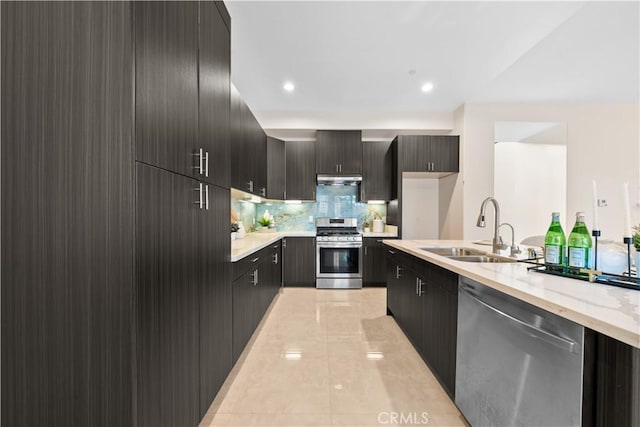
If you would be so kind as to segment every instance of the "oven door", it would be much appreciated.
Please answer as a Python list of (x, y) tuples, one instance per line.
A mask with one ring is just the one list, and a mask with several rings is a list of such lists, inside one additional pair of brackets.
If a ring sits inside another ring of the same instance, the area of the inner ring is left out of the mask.
[(360, 278), (362, 275), (362, 265), (363, 261), (362, 246), (362, 242), (318, 242), (316, 256), (316, 276), (319, 278)]

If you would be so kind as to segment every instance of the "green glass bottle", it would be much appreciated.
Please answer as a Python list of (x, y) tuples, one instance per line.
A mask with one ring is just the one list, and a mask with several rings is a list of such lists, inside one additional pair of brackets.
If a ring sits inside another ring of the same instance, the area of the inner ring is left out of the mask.
[(568, 243), (568, 265), (569, 269), (576, 270), (583, 268), (589, 268), (590, 256), (592, 241), (591, 237), (584, 222), (584, 212), (576, 212), (576, 222), (569, 236)]
[(549, 269), (556, 270), (564, 270), (565, 262), (566, 240), (564, 232), (560, 223), (560, 212), (552, 212), (552, 221), (545, 236), (545, 249), (544, 253), (545, 259), (545, 263)]

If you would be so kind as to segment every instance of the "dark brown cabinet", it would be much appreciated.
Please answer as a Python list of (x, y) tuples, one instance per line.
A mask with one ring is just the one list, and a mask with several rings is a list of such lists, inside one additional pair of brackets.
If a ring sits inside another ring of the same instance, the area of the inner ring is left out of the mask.
[[(2, 2), (2, 55), (2, 246), (13, 248), (2, 256), (2, 424), (14, 426), (53, 425), (76, 426), (196, 426), (231, 368), (231, 309), (229, 215), (228, 171), (213, 171), (214, 162), (229, 163), (224, 146), (227, 119), (225, 103), (229, 70), (228, 21), (222, 2)], [(209, 154), (209, 177), (195, 155), (202, 145)]]
[[(219, 2), (207, 1), (198, 2), (200, 9), (198, 72), (199, 80), (199, 141), (193, 170), (197, 178), (224, 188), (229, 188), (231, 171), (229, 134), (230, 96), (230, 31), (223, 16), (226, 12)], [(203, 151), (203, 157), (199, 157), (201, 147)], [(203, 174), (200, 164), (202, 160)]]
[(400, 172), (449, 172), (454, 173), (459, 171), (459, 136), (446, 136), (420, 135), (418, 136), (397, 136), (396, 139), (398, 143), (398, 159), (399, 163), (398, 167)]
[(455, 389), (456, 340), (457, 336), (457, 289), (458, 275), (419, 259), (387, 247), (387, 308), (429, 366), (449, 395), (453, 397)]
[(317, 137), (316, 168), (316, 174), (362, 174), (362, 148), (361, 131), (357, 130), (317, 130)]
[(198, 177), (205, 169), (205, 149), (199, 144), (198, 131), (198, 2), (182, 2), (178, 1), (156, 2), (134, 2), (135, 65), (136, 160), (188, 176)]
[(360, 199), (364, 202), (371, 200), (383, 200), (387, 201), (395, 198), (395, 177), (393, 165), (393, 159), (391, 147), (391, 142), (364, 142), (362, 145), (362, 172), (363, 180), (360, 189)]
[(233, 360), (237, 361), (279, 289), (281, 283), (280, 254), (280, 242), (271, 245), (233, 264), (234, 280), (232, 285), (233, 301), (232, 305), (233, 317), (232, 327), (233, 343)]
[(381, 239), (372, 237), (365, 237), (363, 240), (363, 285), (382, 285), (386, 284), (387, 278), (387, 250)]
[(236, 189), (266, 198), (267, 184), (267, 137), (253, 114), (235, 87), (232, 84), (230, 105), (231, 141), (231, 186)]
[(276, 138), (271, 137), (267, 137), (267, 198), (272, 199), (281, 200), (285, 200), (285, 142)]
[(121, 2), (1, 2), (1, 158), (1, 297), (1, 426), (124, 426), (132, 424), (134, 394), (130, 381), (136, 370), (132, 361), (134, 281), (134, 196), (132, 78), (133, 47), (130, 4)]
[(316, 278), (316, 245), (315, 238), (311, 237), (288, 237), (283, 240), (282, 246), (283, 262), (283, 286), (314, 286)]
[(316, 158), (316, 144), (311, 141), (294, 142), (288, 141), (285, 144), (286, 172), (286, 181), (285, 200), (315, 200), (316, 182), (315, 164)]
[[(205, 210), (198, 210), (198, 232), (196, 242), (198, 242), (198, 267), (202, 269), (199, 295), (200, 335), (199, 339), (200, 351), (200, 417), (204, 416), (231, 369), (233, 365), (232, 356), (232, 300), (230, 252), (230, 240), (226, 238), (229, 230), (230, 195), (228, 190), (212, 185), (205, 185)], [(206, 208), (207, 191), (209, 199), (209, 209)]]
[(136, 258), (138, 290), (137, 347), (138, 426), (151, 426), (197, 425), (200, 418), (199, 383), (199, 287), (203, 280), (200, 264), (198, 246), (200, 227), (204, 214), (198, 202), (203, 195), (202, 183), (155, 167), (139, 164), (137, 168), (137, 230), (136, 235), (138, 254)]

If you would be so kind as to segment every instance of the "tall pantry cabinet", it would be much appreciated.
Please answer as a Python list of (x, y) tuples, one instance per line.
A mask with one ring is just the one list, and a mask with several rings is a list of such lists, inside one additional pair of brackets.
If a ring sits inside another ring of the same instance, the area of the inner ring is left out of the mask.
[(1, 367), (2, 425), (127, 426), (196, 426), (231, 368), (231, 295), (228, 228), (229, 208), (229, 16), (221, 2), (2, 2), (2, 128), (0, 150), (2, 166)]

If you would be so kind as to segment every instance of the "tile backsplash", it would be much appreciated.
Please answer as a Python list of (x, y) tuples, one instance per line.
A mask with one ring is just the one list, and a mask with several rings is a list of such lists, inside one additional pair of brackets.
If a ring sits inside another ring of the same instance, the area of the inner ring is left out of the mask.
[(267, 211), (273, 215), (277, 231), (315, 231), (315, 218), (320, 217), (358, 217), (358, 225), (361, 231), (366, 218), (372, 219), (378, 216), (386, 221), (387, 205), (372, 205), (357, 202), (357, 194), (358, 188), (354, 186), (317, 186), (315, 203), (288, 204), (283, 202), (270, 202), (256, 204), (246, 201), (232, 198), (231, 206), (245, 226), (248, 231), (254, 226), (256, 219), (262, 216)]

